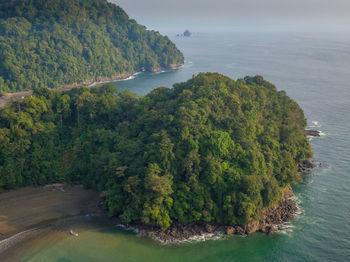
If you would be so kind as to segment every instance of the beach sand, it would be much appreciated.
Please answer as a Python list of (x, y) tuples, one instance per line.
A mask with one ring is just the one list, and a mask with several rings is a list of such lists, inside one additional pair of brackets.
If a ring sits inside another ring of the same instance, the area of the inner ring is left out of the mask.
[[(19, 258), (18, 247), (28, 242), (23, 240), (32, 240), (49, 232), (50, 237), (66, 236), (70, 227), (79, 220), (79, 216), (83, 216), (87, 214), (97, 214), (102, 212), (99, 206), (101, 200), (98, 194), (95, 190), (87, 190), (80, 186), (73, 186), (62, 184), (55, 184), (42, 187), (27, 187), (9, 191), (0, 194), (0, 261), (15, 261), (15, 258), (11, 259), (15, 253)], [(79, 221), (80, 228), (84, 228)]]

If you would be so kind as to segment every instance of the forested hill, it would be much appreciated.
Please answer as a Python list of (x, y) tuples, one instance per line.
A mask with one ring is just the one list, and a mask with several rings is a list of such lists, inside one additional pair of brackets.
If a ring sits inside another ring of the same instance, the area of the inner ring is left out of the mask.
[(0, 188), (7, 189), (30, 184), (39, 185), (57, 182), (83, 183), (87, 187), (97, 188), (105, 199), (105, 206), (112, 215), (119, 216), (123, 222), (137, 221), (165, 228), (173, 221), (185, 222), (198, 221), (215, 221), (227, 224), (244, 224), (251, 218), (257, 218), (257, 212), (280, 200), (284, 186), (300, 180), (296, 164), (312, 155), (308, 140), (304, 135), (306, 124), (303, 112), (298, 104), (261, 77), (249, 77), (236, 81), (218, 74), (201, 74), (184, 83), (175, 84), (174, 88), (157, 88), (145, 96), (139, 97), (129, 91), (117, 92), (112, 85), (88, 88), (76, 88), (66, 92), (37, 89), (32, 96), (16, 101), (10, 106), (0, 111)]
[(10, 92), (39, 87), (56, 87), (67, 84), (77, 83), (101, 78), (114, 78), (140, 71), (156, 71), (162, 68), (170, 68), (183, 63), (184, 59), (183, 55), (167, 37), (161, 35), (157, 32), (146, 30), (146, 28), (130, 18), (121, 8), (104, 0), (0, 0), (0, 92)]

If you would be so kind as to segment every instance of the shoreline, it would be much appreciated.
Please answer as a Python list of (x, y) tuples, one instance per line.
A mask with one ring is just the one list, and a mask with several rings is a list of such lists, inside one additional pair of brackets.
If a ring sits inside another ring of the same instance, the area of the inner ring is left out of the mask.
[(118, 218), (110, 217), (101, 209), (94, 213), (89, 213), (61, 218), (45, 223), (43, 222), (41, 226), (33, 226), (32, 228), (19, 232), (0, 241), (0, 255), (6, 258), (11, 258), (19, 247), (29, 245), (30, 241), (38, 239), (44, 235), (58, 231), (68, 236), (68, 230), (77, 222), (81, 224), (84, 219), (90, 217), (98, 217), (105, 220), (112, 225), (127, 231), (131, 231), (138, 235), (152, 239), (161, 244), (172, 245), (218, 239), (233, 235), (241, 235), (239, 236), (249, 235), (257, 232), (264, 233), (267, 235), (271, 235), (280, 230), (285, 230), (284, 226), (286, 222), (290, 222), (298, 214), (299, 209), (295, 201), (290, 198), (294, 195), (291, 187), (287, 186), (284, 191), (284, 196), (277, 204), (259, 213), (260, 217), (260, 221), (251, 220), (251, 222), (244, 226), (240, 225), (229, 226), (220, 224), (213, 222), (208, 223), (202, 222), (188, 223), (190, 224), (173, 223), (167, 230), (163, 231), (154, 227), (136, 224), (121, 224)]
[[(103, 84), (120, 81), (125, 81), (133, 79), (136, 76), (145, 72), (139, 71), (141, 72), (136, 72), (132, 73), (117, 75), (119, 76), (105, 77), (98, 77), (92, 80), (87, 80), (82, 82), (69, 84), (56, 87), (52, 88), (48, 88), (49, 90), (62, 91), (68, 91), (74, 88), (86, 86), (87, 87), (92, 87), (98, 85)], [(0, 110), (8, 105), (15, 99), (23, 99), (27, 96), (33, 94), (33, 90), (26, 90), (22, 91), (9, 93), (0, 93)], [(166, 71), (167, 70), (175, 70), (183, 66), (184, 63), (180, 64), (175, 64), (171, 65), (167, 68), (154, 69), (151, 73), (158, 73), (162, 72), (162, 70)]]
[(277, 231), (284, 229), (284, 224), (293, 220), (300, 210), (296, 202), (290, 198), (294, 197), (294, 193), (290, 185), (283, 190), (284, 195), (279, 202), (263, 211), (257, 212), (260, 217), (259, 221), (251, 220), (247, 225), (226, 225), (214, 222), (197, 222), (185, 224), (175, 222), (167, 229), (163, 231), (155, 227), (131, 223), (126, 225), (118, 223), (117, 226), (126, 230), (135, 232), (137, 234), (153, 239), (160, 243), (173, 245), (191, 242), (204, 241), (210, 239), (217, 239), (225, 236), (234, 235), (249, 235), (258, 232), (264, 233), (268, 235), (272, 235)]
[[(144, 225), (138, 223), (122, 224), (117, 218), (116, 220), (117, 226), (124, 229), (124, 230), (131, 231), (139, 235), (147, 237), (163, 244), (179, 244), (191, 242), (195, 242), (221, 238), (230, 235), (249, 235), (258, 232), (268, 235), (272, 235), (276, 232), (288, 229), (285, 224), (293, 220), (300, 213), (300, 209), (295, 200), (293, 200), (294, 194), (292, 187), (289, 185), (283, 189), (283, 194), (282, 199), (272, 206), (264, 210), (258, 212), (260, 219), (256, 220), (251, 219), (249, 223), (245, 225), (226, 225), (215, 222), (196, 222), (186, 224), (175, 222), (168, 228), (164, 231), (156, 227)], [(298, 163), (298, 173), (306, 173), (317, 167), (317, 166), (311, 158)]]
[[(9, 191), (0, 194), (0, 203), (10, 200), (16, 202), (24, 197), (28, 198), (27, 194), (21, 194), (21, 191), (31, 191), (28, 193), (33, 195), (37, 205), (43, 203), (37, 203), (38, 191), (41, 196), (45, 195), (44, 204), (55, 205), (54, 216), (50, 217), (49, 211), (47, 211), (48, 206), (42, 206), (44, 214), (40, 216), (42, 219), (35, 223), (31, 219), (29, 214), (29, 222), (27, 211), (22, 209), (28, 208), (37, 217), (37, 210), (32, 210), (31, 205), (27, 203), (20, 203), (26, 207), (16, 207), (12, 203), (8, 204), (15, 210), (20, 209), (21, 218), (16, 217), (18, 210), (12, 218), (8, 213), (8, 220), (12, 219), (18, 223), (18, 228), (14, 231), (11, 222), (4, 221), (4, 216), (0, 216), (0, 256), (9, 257), (11, 258), (19, 247), (27, 245), (29, 240), (39, 239), (45, 233), (50, 233), (60, 228), (61, 233), (68, 235), (69, 221), (79, 220), (81, 218), (97, 216), (114, 226), (119, 227), (123, 229), (154, 240), (159, 243), (172, 245), (216, 239), (231, 235), (248, 235), (259, 232), (269, 235), (273, 235), (277, 231), (284, 230), (286, 222), (292, 221), (299, 212), (299, 208), (295, 200), (293, 200), (294, 193), (290, 185), (283, 189), (283, 198), (274, 205), (258, 213), (260, 220), (251, 220), (247, 225), (225, 225), (214, 222), (197, 222), (186, 224), (175, 222), (167, 229), (163, 231), (156, 227), (143, 225), (138, 223), (122, 224), (118, 218), (108, 216), (105, 210), (101, 208), (101, 199), (98, 195), (97, 191), (83, 189), (82, 186), (75, 186), (64, 184), (52, 184), (36, 188), (34, 187), (27, 187)], [(308, 171), (317, 166), (309, 159), (304, 163), (299, 164), (299, 168), (305, 165), (311, 167), (302, 169), (303, 172)], [(72, 205), (72, 207), (67, 207), (67, 197)], [(54, 198), (45, 196), (48, 194), (55, 194)], [(5, 209), (8, 207), (0, 205), (0, 209)], [(64, 212), (60, 208), (60, 204), (64, 207)], [(0, 214), (6, 214), (6, 212), (0, 210)], [(56, 200), (59, 195), (62, 199)]]
[(96, 214), (90, 214), (80, 215), (59, 219), (43, 226), (24, 231), (4, 240), (0, 241), (0, 253), (1, 261), (8, 262), (20, 262), (32, 252), (42, 248), (42, 246), (48, 244), (68, 238), (76, 238), (70, 232), (70, 230), (74, 229), (74, 231), (80, 234), (92, 228), (93, 229), (96, 223), (103, 223), (103, 225), (111, 223), (111, 221), (105, 213), (98, 213)]
[(89, 214), (98, 214), (105, 215), (100, 207), (101, 199), (97, 191), (89, 189), (85, 189), (81, 186), (70, 185), (66, 184), (53, 184), (39, 187), (30, 186), (13, 190), (6, 191), (0, 194), (0, 256), (2, 257), (14, 250), (20, 245), (24, 244), (29, 239), (34, 239), (42, 233), (53, 228), (53, 226), (72, 218)]
[(60, 233), (63, 236), (69, 236), (69, 228), (80, 228), (78, 231), (82, 230), (82, 224), (86, 223), (89, 218), (93, 217), (97, 217), (104, 220), (112, 226), (115, 226), (127, 231), (131, 231), (138, 235), (152, 239), (161, 244), (173, 245), (219, 239), (232, 235), (248, 235), (259, 232), (271, 235), (280, 230), (284, 230), (284, 224), (292, 220), (297, 214), (299, 209), (295, 201), (290, 198), (294, 195), (292, 188), (289, 186), (284, 189), (284, 197), (275, 205), (259, 213), (260, 217), (259, 221), (252, 221), (246, 225), (242, 226), (238, 225), (232, 226), (227, 226), (213, 222), (209, 223), (199, 222), (186, 224), (174, 223), (165, 231), (149, 226), (134, 224), (121, 224), (118, 218), (108, 217), (105, 211), (99, 208), (92, 213), (88, 213), (58, 218), (51, 221), (43, 222), (39, 225), (34, 225), (26, 230), (18, 232), (4, 239), (0, 240), (0, 255), (6, 261), (12, 261), (13, 257), (17, 257), (16, 251), (22, 248), (26, 249), (32, 241), (38, 241), (42, 238), (52, 234)]

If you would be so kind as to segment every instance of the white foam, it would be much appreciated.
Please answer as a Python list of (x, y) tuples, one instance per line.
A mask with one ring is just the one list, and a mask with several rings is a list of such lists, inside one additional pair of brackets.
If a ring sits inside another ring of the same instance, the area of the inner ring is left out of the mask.
[(189, 243), (204, 242), (210, 240), (217, 240), (225, 238), (227, 236), (223, 233), (225, 232), (216, 232), (212, 233), (206, 233), (202, 235), (197, 235), (187, 238), (180, 239), (172, 241), (173, 240), (164, 240), (159, 238), (155, 238), (155, 239), (163, 244), (182, 244)]
[(136, 77), (133, 75), (129, 77), (124, 79), (118, 80), (119, 81), (126, 81), (134, 79)]
[(117, 227), (118, 227), (124, 230), (132, 232), (139, 235), (144, 235), (144, 233), (139, 231), (140, 230), (134, 227), (126, 227), (126, 226), (122, 224), (118, 224), (114, 226)]
[(155, 75), (161, 74), (166, 72), (168, 71), (162, 70), (157, 72), (151, 73)]
[(1, 241), (0, 242), (0, 253), (1, 253), (23, 239), (28, 235), (35, 232), (39, 231), (42, 228), (33, 228), (16, 234), (8, 238)]
[[(187, 238), (172, 240), (165, 240), (161, 238), (157, 237), (153, 237), (153, 239), (163, 244), (180, 244), (187, 243), (202, 242), (210, 240), (216, 240), (224, 238), (226, 236), (224, 232), (218, 231), (217, 232), (211, 233), (206, 233), (202, 235), (195, 235)], [(138, 235), (139, 236), (144, 236), (147, 234), (146, 233), (134, 227), (128, 227), (123, 224), (118, 224), (114, 227), (118, 227), (124, 230), (132, 232)]]
[(94, 82), (87, 87), (92, 87), (97, 85), (109, 83), (113, 82), (126, 81), (134, 79), (137, 75), (141, 74), (143, 72), (137, 72), (128, 77), (123, 79), (113, 80), (104, 81), (98, 82), (100, 81)]
[(185, 61), (183, 65), (180, 67), (189, 68), (193, 66), (193, 62), (191, 61)]
[(326, 136), (326, 133), (325, 133), (321, 131), (319, 131), (320, 136)]
[(280, 225), (276, 225), (274, 226), (276, 230), (276, 233), (280, 233), (289, 235), (289, 234), (293, 232), (293, 229), (296, 227), (289, 222), (287, 222)]
[(311, 128), (318, 128), (323, 126), (317, 121), (311, 121), (312, 125), (308, 126)]

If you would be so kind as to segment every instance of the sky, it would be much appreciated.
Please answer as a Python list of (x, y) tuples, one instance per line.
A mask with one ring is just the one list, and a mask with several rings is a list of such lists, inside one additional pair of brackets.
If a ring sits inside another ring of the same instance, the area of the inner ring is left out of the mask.
[(151, 29), (168, 29), (187, 28), (195, 30), (210, 30), (214, 28), (225, 30), (229, 29), (238, 31), (243, 30), (302, 31), (342, 31), (350, 28), (350, 0), (109, 0), (120, 6), (128, 13), (130, 17), (145, 25)]

